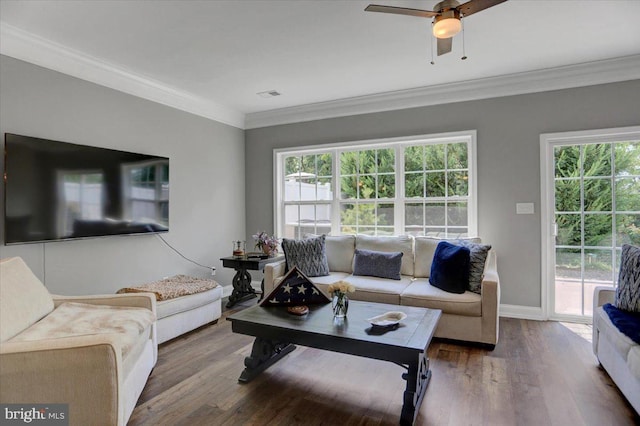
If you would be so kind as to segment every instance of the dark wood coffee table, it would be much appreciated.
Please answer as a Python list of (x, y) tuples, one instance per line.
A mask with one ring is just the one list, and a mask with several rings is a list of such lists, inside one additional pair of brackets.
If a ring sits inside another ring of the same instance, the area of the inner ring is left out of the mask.
[[(405, 425), (413, 424), (431, 376), (427, 354), (427, 350), (436, 328), (441, 314), (440, 310), (366, 302), (350, 301), (348, 317), (342, 324), (334, 322), (331, 304), (310, 306), (310, 312), (301, 318), (288, 313), (285, 307), (262, 307), (258, 305), (241, 311), (226, 318), (232, 322), (232, 332), (256, 336), (250, 357), (245, 358), (245, 368), (238, 381), (246, 383), (296, 348), (294, 344), (337, 352), (393, 362), (406, 368), (408, 372), (401, 374), (406, 383), (400, 424)], [(398, 328), (381, 334), (368, 323), (367, 319), (391, 311), (401, 311), (407, 314), (407, 318), (403, 320)]]

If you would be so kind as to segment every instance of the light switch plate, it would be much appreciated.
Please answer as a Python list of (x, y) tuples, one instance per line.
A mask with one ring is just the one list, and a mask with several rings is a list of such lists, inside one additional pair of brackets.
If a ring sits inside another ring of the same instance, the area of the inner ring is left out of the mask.
[(516, 213), (519, 214), (534, 214), (534, 203), (517, 203), (516, 206)]

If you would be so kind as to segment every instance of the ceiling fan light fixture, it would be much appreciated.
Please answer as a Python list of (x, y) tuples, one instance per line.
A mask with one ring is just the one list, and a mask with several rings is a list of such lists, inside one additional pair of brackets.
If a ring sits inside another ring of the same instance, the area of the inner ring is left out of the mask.
[(462, 26), (459, 14), (457, 10), (449, 10), (444, 12), (439, 16), (435, 17), (434, 21), (433, 30), (433, 35), (437, 38), (449, 38), (454, 36), (461, 31)]

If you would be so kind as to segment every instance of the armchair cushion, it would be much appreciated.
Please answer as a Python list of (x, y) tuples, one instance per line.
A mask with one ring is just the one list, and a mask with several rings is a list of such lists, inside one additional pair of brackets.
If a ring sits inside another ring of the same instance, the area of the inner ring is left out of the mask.
[(0, 337), (1, 343), (15, 336), (35, 323), (55, 309), (52, 297), (46, 288), (33, 273), (20, 257), (2, 259), (0, 270), (0, 281), (2, 285), (0, 289)]
[(122, 349), (122, 359), (126, 357), (132, 347), (141, 340), (140, 336), (144, 333), (155, 320), (155, 316), (149, 309), (139, 308), (93, 305), (81, 303), (64, 303), (36, 324), (14, 337), (11, 342), (37, 341), (48, 339), (57, 339), (78, 336), (101, 335), (108, 334), (114, 336)]

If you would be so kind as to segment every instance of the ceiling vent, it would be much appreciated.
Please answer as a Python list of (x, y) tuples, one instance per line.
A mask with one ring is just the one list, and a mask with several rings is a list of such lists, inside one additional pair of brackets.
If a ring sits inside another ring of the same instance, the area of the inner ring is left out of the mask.
[(279, 96), (282, 94), (275, 90), (270, 90), (269, 91), (259, 92), (256, 94), (264, 98), (269, 98)]

